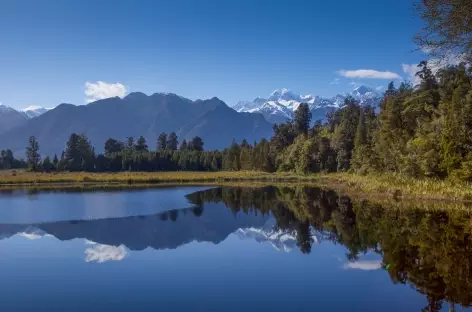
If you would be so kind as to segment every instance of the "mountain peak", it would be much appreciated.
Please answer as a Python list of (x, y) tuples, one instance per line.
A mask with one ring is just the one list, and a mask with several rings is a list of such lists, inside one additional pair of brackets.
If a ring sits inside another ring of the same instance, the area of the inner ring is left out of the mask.
[(299, 101), (300, 97), (300, 95), (296, 94), (289, 89), (285, 88), (280, 88), (282, 89), (277, 89), (272, 92), (268, 99), (270, 101), (276, 101), (280, 100), (289, 101)]
[(357, 87), (352, 91), (355, 92), (356, 92), (362, 95), (366, 94), (368, 92), (373, 92), (373, 89), (370, 88), (364, 85), (362, 85)]
[(365, 106), (369, 105), (377, 109), (381, 97), (380, 93), (369, 87), (364, 85), (360, 85), (351, 92), (347, 92), (330, 97), (323, 97), (310, 94), (304, 95), (296, 94), (287, 88), (275, 89), (267, 99), (261, 98), (257, 98), (253, 101), (240, 101), (232, 108), (239, 112), (261, 113), (270, 123), (277, 123), (284, 122), (293, 118), (295, 112), (301, 103), (307, 103), (313, 116), (313, 121), (320, 119), (324, 119), (328, 111), (332, 111), (343, 107), (346, 97), (351, 96), (361, 105)]

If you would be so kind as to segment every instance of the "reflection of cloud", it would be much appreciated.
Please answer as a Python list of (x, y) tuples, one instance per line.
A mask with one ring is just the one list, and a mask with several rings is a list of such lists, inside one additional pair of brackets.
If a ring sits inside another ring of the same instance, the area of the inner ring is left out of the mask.
[(343, 267), (345, 269), (354, 269), (370, 271), (371, 270), (376, 270), (381, 268), (381, 260), (362, 260), (358, 261), (345, 263)]
[(97, 244), (92, 247), (85, 250), (86, 257), (85, 258), (85, 262), (92, 262), (97, 261), (95, 262), (102, 263), (108, 261), (120, 261), (124, 259), (126, 255), (127, 251), (123, 245), (118, 246), (114, 246), (99, 244)]

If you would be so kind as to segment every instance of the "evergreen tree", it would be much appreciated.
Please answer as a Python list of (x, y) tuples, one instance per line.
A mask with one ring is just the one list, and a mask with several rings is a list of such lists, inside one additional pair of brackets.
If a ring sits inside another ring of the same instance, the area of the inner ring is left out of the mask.
[(157, 141), (157, 151), (162, 151), (166, 149), (167, 147), (167, 133), (164, 133), (164, 132), (160, 134)]
[(106, 155), (110, 155), (116, 153), (120, 153), (124, 148), (124, 144), (116, 139), (110, 138), (105, 142), (104, 149)]
[(312, 116), (308, 104), (304, 103), (301, 103), (295, 112), (294, 123), (295, 128), (298, 134), (303, 134), (307, 135), (311, 120)]
[(55, 169), (54, 165), (52, 164), (49, 156), (47, 156), (43, 161), (42, 167), (45, 172), (49, 172)]
[(29, 137), (29, 143), (27, 148), (26, 149), (26, 155), (28, 166), (29, 169), (33, 171), (37, 171), (39, 167), (41, 159), (39, 152), (40, 147), (39, 144), (34, 136)]
[(192, 139), (192, 140), (189, 144), (189, 149), (197, 151), (203, 151), (203, 147), (204, 143), (201, 137), (197, 136)]
[(178, 138), (175, 132), (171, 132), (173, 133), (170, 133), (167, 139), (166, 144), (166, 148), (174, 151), (177, 150), (178, 144)]
[(13, 152), (9, 149), (5, 150), (2, 150), (0, 153), (0, 167), (4, 169), (9, 169), (13, 168), (14, 163), (15, 159), (14, 160)]
[(57, 154), (55, 154), (53, 160), (53, 162), (52, 162), (55, 168), (57, 169), (59, 164), (59, 160), (57, 156)]
[(68, 141), (66, 145), (67, 146), (65, 151), (64, 158), (64, 169), (70, 171), (81, 171), (82, 161), (81, 154), (79, 146), (80, 136), (73, 132), (70, 136)]
[(186, 140), (184, 139), (181, 143), (179, 147), (179, 150), (184, 151), (188, 149), (188, 145)]
[(144, 137), (142, 136), (140, 136), (137, 141), (135, 148), (136, 151), (139, 152), (147, 152), (148, 150), (148, 146)]
[(126, 140), (125, 149), (126, 149), (128, 153), (133, 152), (135, 149), (134, 137), (127, 137)]

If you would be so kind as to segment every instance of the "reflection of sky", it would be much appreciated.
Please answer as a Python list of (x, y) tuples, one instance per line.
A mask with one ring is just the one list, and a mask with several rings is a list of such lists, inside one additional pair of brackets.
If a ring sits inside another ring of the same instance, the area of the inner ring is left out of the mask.
[(209, 187), (182, 187), (180, 188), (157, 188), (131, 191), (127, 192), (105, 192), (101, 191), (95, 192), (71, 193), (43, 193), (35, 194), (32, 198), (27, 196), (10, 196), (0, 193), (0, 224), (14, 223), (18, 224), (48, 222), (68, 220), (112, 218), (129, 216), (154, 214), (161, 211), (188, 207), (189, 203), (183, 196)]

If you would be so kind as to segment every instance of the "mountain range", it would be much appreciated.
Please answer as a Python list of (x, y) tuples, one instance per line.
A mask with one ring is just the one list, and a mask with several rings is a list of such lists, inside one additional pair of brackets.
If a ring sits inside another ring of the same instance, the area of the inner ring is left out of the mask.
[(257, 98), (252, 101), (240, 101), (231, 108), (217, 98), (195, 101), (170, 93), (157, 93), (150, 95), (138, 92), (131, 93), (122, 98), (116, 97), (100, 100), (84, 105), (61, 104), (53, 109), (32, 106), (19, 111), (4, 105), (0, 105), (0, 149), (10, 149), (15, 153), (23, 153), (29, 137), (34, 135), (40, 143), (41, 154), (46, 155), (60, 154), (64, 150), (66, 142), (72, 132), (86, 134), (98, 152), (102, 152), (104, 142), (111, 137), (122, 140), (128, 137), (144, 136), (152, 150), (160, 132), (176, 132), (180, 140), (188, 140), (196, 136), (203, 137), (205, 149), (224, 149), (234, 140), (239, 141), (246, 139), (251, 142), (270, 137), (272, 133), (272, 124), (284, 122), (293, 118), (296, 110), (301, 103), (309, 103), (313, 121), (325, 119), (326, 113), (341, 108), (347, 96), (351, 96), (362, 105), (378, 106), (382, 95), (373, 89), (365, 86), (360, 86), (350, 92), (339, 94), (333, 97), (323, 97), (311, 95), (301, 95), (287, 89), (276, 89), (268, 98)]
[(31, 106), (21, 110), (17, 110), (11, 107), (1, 104), (0, 105), (0, 134), (9, 131), (9, 130), (19, 126), (25, 125), (29, 119), (39, 116), (44, 113), (49, 110), (38, 106)]
[(36, 117), (28, 119), (20, 113), (10, 109), (7, 118), (10, 128), (0, 132), (0, 149), (10, 148), (15, 153), (23, 153), (29, 137), (34, 135), (40, 143), (40, 150), (43, 155), (59, 154), (64, 150), (66, 142), (72, 132), (86, 134), (98, 152), (102, 152), (104, 142), (111, 137), (122, 140), (128, 137), (145, 137), (151, 149), (154, 149), (158, 135), (162, 132), (176, 132), (180, 140), (189, 139), (198, 136), (203, 137), (205, 149), (221, 149), (230, 145), (233, 139), (240, 141), (245, 138), (250, 142), (270, 137), (272, 133), (272, 126), (261, 114), (238, 113), (216, 97), (211, 99), (193, 101), (171, 93), (156, 93), (149, 96), (143, 93), (136, 92), (129, 94), (123, 98), (115, 97), (96, 101), (85, 105), (77, 106), (70, 104), (62, 104)]
[(356, 100), (363, 106), (370, 105), (377, 108), (381, 99), (382, 94), (371, 88), (362, 85), (349, 92), (336, 95), (332, 97), (327, 97), (315, 96), (310, 94), (306, 95), (301, 95), (285, 88), (275, 90), (269, 97), (265, 98), (258, 97), (252, 101), (241, 101), (237, 103), (233, 107), (236, 111), (241, 112), (259, 113), (263, 115), (268, 122), (275, 123), (281, 123), (293, 119), (295, 111), (301, 103), (308, 103), (312, 116), (312, 121), (320, 120), (324, 120), (327, 112), (336, 110), (340, 108), (344, 105), (344, 101), (349, 95)]

